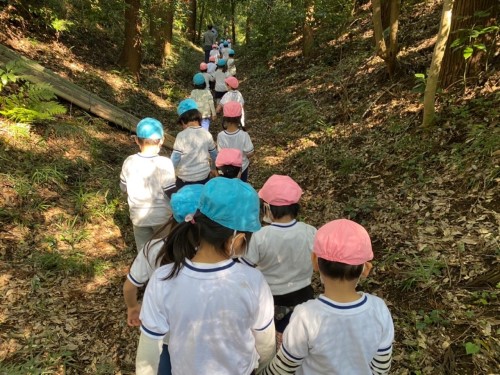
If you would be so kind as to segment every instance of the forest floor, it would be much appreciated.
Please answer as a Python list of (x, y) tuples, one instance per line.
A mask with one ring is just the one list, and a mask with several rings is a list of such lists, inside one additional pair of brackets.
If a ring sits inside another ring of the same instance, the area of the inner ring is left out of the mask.
[[(402, 16), (400, 28), (403, 32), (399, 75), (388, 80), (382, 61), (374, 56), (368, 14), (361, 12), (349, 32), (325, 44), (314, 64), (302, 61), (297, 43), (269, 59), (247, 50), (237, 61), (240, 90), (245, 97), (249, 131), (257, 152), (250, 167), (250, 182), (258, 189), (271, 174), (290, 174), (304, 189), (300, 219), (318, 227), (335, 218), (348, 217), (364, 225), (372, 237), (375, 255), (373, 273), (359, 288), (385, 299), (393, 315), (396, 331), (393, 374), (498, 374), (500, 366), (499, 322), (499, 230), (500, 88), (499, 61), (480, 86), (439, 94), (437, 127), (428, 132), (421, 130), (421, 94), (415, 90), (414, 73), (424, 72), (430, 61), (439, 12), (430, 5)], [(127, 326), (121, 286), (136, 252), (126, 202), (118, 190), (120, 168), (125, 157), (137, 151), (128, 133), (68, 104), (68, 114), (57, 121), (31, 126), (0, 120), (0, 370), (0, 374), (133, 374), (138, 330)], [(160, 119), (171, 134), (176, 135), (175, 105), (189, 94), (191, 78), (202, 58), (201, 51), (185, 41), (165, 69), (145, 64), (139, 85), (114, 65), (118, 47), (105, 41), (55, 38), (10, 27), (0, 41), (139, 117), (151, 116)], [(211, 129), (215, 136), (221, 126), (218, 120)], [(101, 53), (93, 53), (97, 44)]]

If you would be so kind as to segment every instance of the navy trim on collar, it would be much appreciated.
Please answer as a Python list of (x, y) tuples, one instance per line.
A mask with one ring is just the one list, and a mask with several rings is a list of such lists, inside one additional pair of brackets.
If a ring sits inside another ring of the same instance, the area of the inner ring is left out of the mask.
[(142, 158), (154, 158), (159, 156), (158, 154), (149, 156), (143, 155), (142, 155), (139, 153), (137, 153), (138, 156)]
[(224, 130), (224, 134), (225, 133), (228, 135), (235, 135), (240, 132), (240, 129), (238, 129), (234, 132), (229, 132), (226, 130)]
[(361, 301), (358, 303), (357, 304), (344, 306), (335, 304), (331, 302), (325, 300), (320, 297), (318, 298), (319, 300), (320, 301), (334, 308), (344, 310), (353, 309), (359, 307), (363, 305), (367, 302), (367, 297), (368, 296), (364, 295)]
[(211, 272), (215, 272), (227, 269), (235, 265), (234, 259), (232, 262), (226, 265), (220, 267), (214, 268), (207, 268), (209, 269), (201, 268), (197, 268), (192, 265), (191, 265), (186, 262), (184, 262), (184, 266), (191, 270), (195, 271), (196, 272), (201, 272), (206, 273)]
[(298, 221), (294, 219), (290, 224), (273, 223), (271, 223), (271, 227), (272, 226), (283, 228), (288, 228), (294, 226), (297, 222)]

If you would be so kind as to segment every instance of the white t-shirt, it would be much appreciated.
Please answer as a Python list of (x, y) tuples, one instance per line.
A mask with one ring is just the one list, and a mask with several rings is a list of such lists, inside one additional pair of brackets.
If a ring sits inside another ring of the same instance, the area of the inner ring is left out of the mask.
[(246, 265), (227, 260), (214, 264), (194, 263), (185, 259), (185, 265), (174, 279), (164, 280), (172, 268), (171, 264), (160, 267), (152, 276), (146, 290), (140, 315), (142, 333), (150, 338), (160, 340), (165, 334), (170, 333), (169, 349), (172, 367), (172, 374), (193, 375), (232, 375), (236, 374), (249, 375), (257, 366), (259, 357), (255, 347), (254, 331), (263, 331), (273, 323), (274, 309), (272, 295), (264, 278), (260, 272)]
[(285, 356), (292, 360), (303, 360), (302, 366), (297, 369), (296, 374), (301, 375), (351, 374), (362, 375), (371, 375), (370, 363), (377, 353), (391, 351), (394, 335), (394, 328), (391, 314), (383, 300), (370, 294), (360, 293), (360, 299), (350, 303), (338, 303), (322, 295), (317, 299), (308, 301), (296, 307), (291, 317), (290, 322), (283, 335), (282, 351)]
[(236, 75), (236, 67), (234, 58), (232, 58), (230, 57), (227, 61), (227, 70), (229, 74), (233, 76)]
[(165, 191), (175, 186), (175, 173), (172, 161), (168, 158), (160, 155), (146, 156), (140, 153), (129, 156), (124, 162), (121, 171), (120, 180), (120, 184), (123, 191), (127, 193), (131, 221), (136, 226), (152, 226), (161, 225), (167, 222), (171, 214), (170, 202), (165, 193)]
[(225, 79), (230, 75), (226, 72), (221, 71), (223, 70), (216, 70), (212, 75), (215, 80), (215, 86), (214, 90), (220, 92), (226, 92), (227, 90), (226, 84), (225, 83)]
[(316, 228), (307, 224), (294, 220), (288, 223), (276, 223), (263, 227), (252, 235), (247, 252), (244, 257), (249, 263), (254, 264), (260, 269), (270, 286), (273, 295), (284, 295), (301, 289), (311, 284), (311, 279), (313, 271), (312, 267), (311, 256)]
[(249, 164), (249, 160), (247, 155), (254, 152), (254, 147), (252, 142), (248, 133), (239, 129), (234, 132), (222, 131), (218, 134), (217, 139), (217, 147), (219, 151), (223, 148), (229, 148), (238, 149), (242, 151), (242, 171), (248, 168)]
[(139, 288), (144, 286), (147, 281), (149, 280), (155, 269), (157, 269), (156, 258), (159, 252), (165, 243), (165, 239), (154, 239), (147, 243), (145, 248), (141, 249), (134, 260), (127, 276), (128, 280), (134, 285)]
[[(207, 73), (209, 73), (210, 74), (215, 72), (217, 68), (217, 67), (216, 63), (210, 62), (208, 63), (207, 64)], [(210, 81), (213, 81), (213, 79), (210, 79)]]
[(221, 99), (220, 103), (222, 106), (227, 103), (231, 101), (235, 101), (239, 103), (243, 106), (245, 103), (242, 94), (237, 90), (232, 90), (227, 92), (226, 92)]
[(199, 181), (207, 178), (210, 172), (210, 157), (209, 152), (213, 151), (217, 148), (211, 134), (200, 126), (195, 127), (188, 127), (177, 134), (173, 147), (174, 152), (178, 152), (181, 157), (176, 169), (177, 176), (184, 181)]
[(206, 86), (206, 90), (210, 90), (210, 84), (209, 86), (210, 81), (214, 81), (214, 80), (211, 74), (209, 74), (208, 69), (208, 65), (207, 68), (207, 72), (204, 72), (202, 73), (205, 79)]

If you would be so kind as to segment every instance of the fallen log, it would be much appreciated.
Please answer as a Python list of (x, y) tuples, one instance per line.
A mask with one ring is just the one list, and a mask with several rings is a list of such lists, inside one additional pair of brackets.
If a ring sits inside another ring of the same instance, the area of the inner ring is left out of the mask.
[[(93, 114), (132, 132), (135, 132), (135, 128), (140, 119), (116, 106), (110, 103), (53, 72), (32, 60), (25, 57), (5, 46), (0, 43), (0, 64), (4, 65), (10, 61), (16, 61), (26, 69), (27, 79), (34, 83), (49, 83), (53, 88), (55, 95), (78, 106), (79, 107)], [(165, 134), (164, 145), (172, 150), (175, 138), (169, 134)]]

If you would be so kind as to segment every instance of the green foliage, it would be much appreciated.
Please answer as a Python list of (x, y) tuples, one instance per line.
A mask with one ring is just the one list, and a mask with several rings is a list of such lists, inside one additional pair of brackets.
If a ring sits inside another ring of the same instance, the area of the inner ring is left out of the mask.
[(486, 51), (487, 49), (486, 45), (482, 42), (478, 42), (478, 39), (484, 35), (497, 33), (499, 30), (498, 26), (495, 25), (493, 26), (484, 27), (480, 26), (475, 26), (471, 29), (464, 29), (458, 30), (464, 34), (464, 35), (454, 40), (450, 46), (454, 51), (461, 50), (464, 59), (467, 60), (475, 53), (479, 51)]
[(423, 73), (417, 73), (413, 76), (415, 76), (415, 80), (416, 82), (412, 90), (413, 91), (419, 93), (424, 93), (426, 85), (426, 75)]
[(451, 322), (447, 319), (443, 318), (444, 312), (443, 310), (431, 310), (428, 314), (421, 310), (419, 312), (419, 318), (415, 325), (418, 330), (424, 330), (430, 326), (446, 326)]
[(444, 263), (434, 258), (428, 258), (422, 259), (415, 255), (414, 258), (414, 263), (417, 265), (410, 270), (404, 272), (406, 277), (402, 284), (402, 289), (405, 293), (407, 291), (414, 290), (418, 286), (425, 287), (429, 286), (434, 278), (441, 275), (441, 270), (445, 267)]
[(471, 342), (468, 342), (464, 344), (466, 351), (467, 356), (468, 355), (473, 355), (479, 353), (481, 349), (481, 346), (475, 343)]
[(56, 31), (56, 35), (58, 39), (60, 34), (60, 33), (65, 32), (70, 30), (70, 29), (74, 24), (74, 22), (64, 19), (60, 19), (56, 17), (52, 20), (50, 26)]

